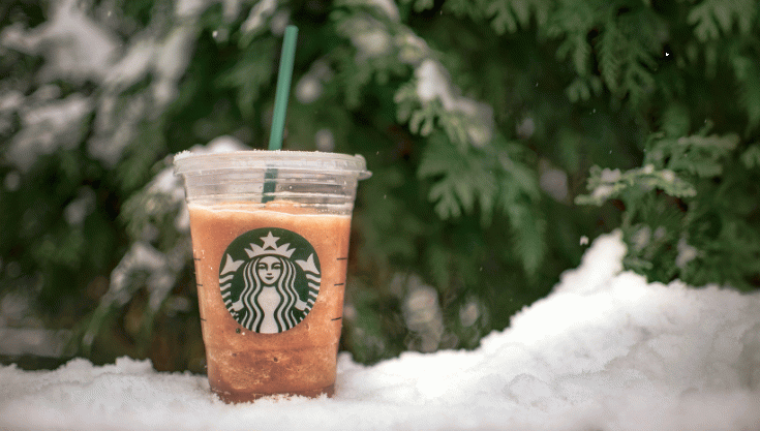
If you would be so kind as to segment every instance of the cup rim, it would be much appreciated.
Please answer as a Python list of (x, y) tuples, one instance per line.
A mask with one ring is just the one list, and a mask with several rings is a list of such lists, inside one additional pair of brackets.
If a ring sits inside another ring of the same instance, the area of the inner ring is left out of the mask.
[(261, 150), (253, 149), (249, 150), (216, 153), (200, 152), (187, 150), (174, 155), (173, 159), (175, 175), (206, 175), (211, 174), (215, 171), (228, 170), (253, 170), (286, 169), (294, 171), (300, 171), (319, 172), (354, 175), (360, 180), (369, 178), (372, 174), (366, 168), (366, 161), (363, 156), (338, 153), (310, 151), (276, 150)]

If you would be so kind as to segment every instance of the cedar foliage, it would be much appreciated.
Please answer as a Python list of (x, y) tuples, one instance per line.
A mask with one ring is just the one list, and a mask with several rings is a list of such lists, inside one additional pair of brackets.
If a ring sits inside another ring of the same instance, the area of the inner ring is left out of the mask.
[[(5, 180), (0, 195), (0, 296), (23, 295), (36, 305), (37, 324), (74, 331), (68, 355), (81, 354), (103, 363), (123, 354), (152, 358), (157, 368), (203, 370), (188, 233), (182, 224), (182, 197), (171, 177), (171, 154), (227, 135), (252, 148), (266, 148), (283, 22), (290, 21), (300, 28), (285, 148), (315, 150), (324, 136), (334, 151), (364, 154), (374, 176), (361, 184), (355, 213), (343, 347), (366, 364), (412, 349), (471, 348), (488, 332), (506, 327), (512, 314), (548, 292), (563, 270), (577, 266), (584, 248), (578, 240), (620, 227), (630, 248), (624, 264), (654, 281), (681, 279), (695, 287), (716, 282), (747, 290), (760, 285), (759, 175), (760, 163), (760, 12), (755, 0), (557, 0), (367, 0), (215, 1), (187, 2), (132, 0), (61, 2), (107, 31), (117, 43), (106, 78), (94, 72), (49, 72), (65, 42), (49, 40), (47, 49), (30, 43), (56, 15), (53, 3), (10, 0), (0, 4), (0, 175)], [(414, 315), (409, 299), (418, 291), (435, 291), (440, 312)], [(299, 81), (311, 85), (312, 96), (297, 98)], [(73, 112), (63, 123), (44, 112)], [(20, 148), (34, 148), (32, 161), (17, 154)], [(172, 62), (171, 52), (186, 52), (186, 61)]]

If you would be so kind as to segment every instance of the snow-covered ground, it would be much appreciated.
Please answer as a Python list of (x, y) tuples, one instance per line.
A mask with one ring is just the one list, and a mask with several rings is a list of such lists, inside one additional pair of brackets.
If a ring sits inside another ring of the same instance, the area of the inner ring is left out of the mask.
[(340, 356), (336, 398), (330, 399), (266, 399), (244, 405), (226, 405), (210, 394), (205, 376), (154, 372), (149, 362), (122, 358), (113, 365), (97, 367), (80, 358), (54, 371), (23, 371), (13, 366), (0, 367), (0, 430), (430, 430), (691, 430), (760, 430), (760, 296), (714, 287), (695, 289), (679, 284), (649, 284), (639, 276), (620, 270), (625, 248), (617, 233), (598, 238), (588, 250), (580, 267), (565, 274), (551, 295), (518, 313), (507, 330), (489, 335), (475, 351), (445, 351), (432, 354), (405, 353), (401, 357), (369, 367), (358, 365), (347, 355)]

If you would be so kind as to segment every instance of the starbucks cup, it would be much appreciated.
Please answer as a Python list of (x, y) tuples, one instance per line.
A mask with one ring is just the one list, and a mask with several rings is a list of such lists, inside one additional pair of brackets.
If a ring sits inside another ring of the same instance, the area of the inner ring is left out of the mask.
[(341, 329), (351, 219), (357, 182), (370, 176), (363, 157), (331, 153), (286, 151), (245, 151), (214, 154), (181, 153), (174, 157), (175, 173), (183, 177), (189, 213), (201, 320), (211, 390), (226, 402), (248, 402), (264, 396), (280, 394), (314, 397), (334, 394), (337, 352)]

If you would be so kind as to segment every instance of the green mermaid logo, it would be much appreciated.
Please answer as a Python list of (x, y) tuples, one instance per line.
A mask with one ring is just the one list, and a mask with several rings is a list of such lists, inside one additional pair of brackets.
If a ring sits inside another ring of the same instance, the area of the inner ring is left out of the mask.
[(291, 329), (303, 320), (313, 307), (319, 292), (321, 281), (320, 266), (318, 256), (309, 242), (295, 232), (278, 228), (262, 228), (246, 232), (234, 240), (227, 248), (220, 264), (219, 283), (223, 301), (233, 318), (242, 326), (251, 331), (266, 334), (279, 333)]

